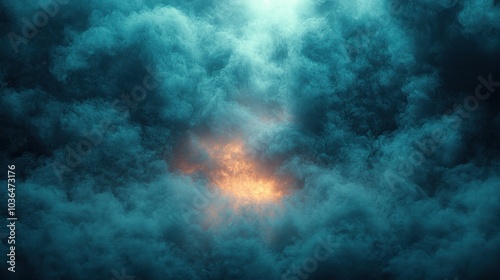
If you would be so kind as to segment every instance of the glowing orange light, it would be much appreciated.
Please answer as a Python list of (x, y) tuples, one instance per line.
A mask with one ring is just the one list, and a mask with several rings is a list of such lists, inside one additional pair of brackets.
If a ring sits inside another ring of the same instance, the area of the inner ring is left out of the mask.
[(280, 188), (280, 180), (274, 175), (269, 167), (259, 162), (245, 149), (244, 142), (240, 140), (235, 140), (228, 142), (202, 141), (200, 145), (209, 158), (206, 162), (200, 163), (185, 162), (181, 160), (177, 163), (177, 167), (184, 172), (189, 174), (199, 171), (203, 172), (210, 180), (215, 185), (227, 196), (231, 198), (239, 205), (270, 203), (278, 201), (283, 196), (283, 192)]

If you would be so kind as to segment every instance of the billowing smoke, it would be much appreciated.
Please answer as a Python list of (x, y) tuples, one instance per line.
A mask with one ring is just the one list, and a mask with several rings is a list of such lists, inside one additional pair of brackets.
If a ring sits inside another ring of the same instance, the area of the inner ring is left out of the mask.
[[(2, 279), (486, 279), (500, 279), (500, 3), (495, 0), (302, 0), (158, 1), (154, 0), (90, 1), (55, 0), (29, 1), (2, 0), (0, 10), (1, 31), (0, 100), (2, 167), (16, 165), (16, 227), (15, 274), (8, 270), (8, 227), (1, 230)], [(7, 217), (7, 177), (2, 177), (2, 213)]]

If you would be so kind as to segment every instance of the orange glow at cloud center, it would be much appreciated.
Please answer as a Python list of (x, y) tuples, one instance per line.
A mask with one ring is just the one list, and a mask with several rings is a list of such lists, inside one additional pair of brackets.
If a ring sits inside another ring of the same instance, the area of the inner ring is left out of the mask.
[(245, 149), (244, 141), (239, 140), (235, 140), (227, 143), (215, 143), (207, 141), (201, 143), (202, 148), (208, 155), (210, 159), (208, 163), (197, 164), (193, 166), (188, 164), (187, 168), (181, 168), (184, 172), (201, 171), (207, 175), (211, 182), (219, 188), (223, 194), (235, 200), (236, 204), (251, 204), (270, 203), (278, 201), (284, 194), (279, 189), (279, 181), (265, 165), (255, 160)]
[(233, 196), (243, 202), (269, 202), (274, 201), (280, 198), (282, 194), (277, 189), (277, 184), (276, 180), (264, 174), (261, 166), (250, 158), (246, 153), (242, 141), (236, 141), (223, 145), (216, 145), (213, 147), (206, 147), (207, 152), (217, 165), (215, 172), (211, 172), (211, 178), (217, 186), (221, 188), (224, 192)]

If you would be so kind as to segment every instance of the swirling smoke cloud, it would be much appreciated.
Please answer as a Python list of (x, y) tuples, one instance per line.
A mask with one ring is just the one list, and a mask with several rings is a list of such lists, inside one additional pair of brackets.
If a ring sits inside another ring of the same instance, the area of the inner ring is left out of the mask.
[[(18, 250), (15, 276), (2, 267), (2, 278), (24, 279), (498, 279), (500, 252), (500, 97), (500, 4), (492, 0), (407, 0), (295, 0), (163, 1), (145, 0), (99, 1), (45, 0), (41, 2), (4, 0), (0, 7), (2, 63), (0, 67), (2, 144), (1, 165), (17, 164)], [(181, 145), (204, 137), (240, 137), (259, 160), (273, 163), (277, 173), (288, 174), (297, 182), (283, 198), (275, 215), (221, 206), (217, 212), (220, 222), (206, 225), (201, 218), (207, 210), (194, 200), (208, 190), (204, 179), (177, 171), (174, 163)], [(8, 254), (4, 237), (0, 255)]]

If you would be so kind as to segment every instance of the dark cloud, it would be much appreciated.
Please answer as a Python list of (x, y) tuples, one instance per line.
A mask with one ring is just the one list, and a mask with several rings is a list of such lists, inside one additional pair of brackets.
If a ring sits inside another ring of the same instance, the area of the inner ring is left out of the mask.
[[(85, 1), (50, 0), (30, 3), (4, 0), (0, 9), (1, 51), (0, 80), (1, 86), (2, 166), (16, 164), (18, 180), (16, 194), (18, 212), (16, 274), (8, 272), (4, 261), (1, 276), (10, 279), (119, 279), (129, 275), (142, 279), (497, 279), (500, 275), (497, 263), (500, 258), (500, 190), (500, 97), (500, 6), (493, 0), (337, 1), (318, 0), (270, 1)], [(283, 196), (277, 204), (231, 207), (233, 202), (210, 183), (213, 177), (197, 165), (190, 172), (184, 163), (220, 165), (208, 160), (207, 141), (229, 142), (239, 138), (253, 159), (282, 182)], [(6, 256), (8, 243), (2, 238), (1, 253)]]

